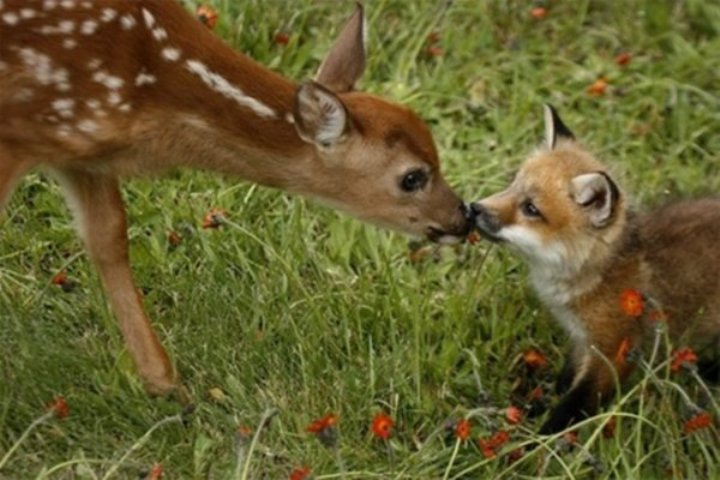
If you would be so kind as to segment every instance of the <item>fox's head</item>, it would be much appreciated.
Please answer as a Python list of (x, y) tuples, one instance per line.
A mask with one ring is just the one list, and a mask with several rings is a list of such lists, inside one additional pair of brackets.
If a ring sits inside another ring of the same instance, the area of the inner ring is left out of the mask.
[(625, 221), (624, 203), (620, 192), (604, 166), (576, 142), (575, 137), (562, 121), (553, 107), (545, 106), (546, 143), (528, 158), (506, 190), (473, 204), (478, 229), (488, 240), (510, 244), (528, 260), (532, 266), (568, 275), (576, 274), (585, 266), (600, 261), (609, 254), (611, 246), (621, 234)]

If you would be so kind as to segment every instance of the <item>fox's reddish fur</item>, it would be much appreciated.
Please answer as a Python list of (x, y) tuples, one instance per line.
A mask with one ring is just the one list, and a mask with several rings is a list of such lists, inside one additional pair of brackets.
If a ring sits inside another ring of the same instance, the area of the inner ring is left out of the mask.
[[(641, 320), (623, 312), (620, 302), (622, 291), (635, 289), (647, 297), (649, 310), (654, 302), (664, 312), (672, 341), (677, 345), (690, 345), (708, 362), (720, 362), (720, 250), (716, 247), (720, 234), (720, 197), (674, 203), (642, 215), (628, 212), (627, 202), (605, 167), (575, 140), (556, 114), (546, 116), (549, 122), (548, 146), (537, 151), (527, 160), (508, 189), (475, 204), (478, 225), (488, 238), (514, 246), (528, 260), (532, 281), (540, 297), (570, 334), (572, 347), (569, 363), (560, 383), (570, 389), (542, 428), (543, 433), (556, 432), (593, 413), (612, 395), (617, 379), (624, 380), (634, 367), (632, 361), (623, 356), (628, 348), (642, 349), (655, 332), (647, 311)], [(526, 206), (531, 202), (537, 212)]]
[[(434, 143), (426, 125), (409, 109), (352, 89), (365, 65), (364, 22), (361, 6), (349, 20), (319, 70), (316, 81), (298, 85), (228, 47), (173, 0), (1, 0), (0, 7), (0, 208), (7, 201), (14, 183), (33, 167), (45, 168), (59, 177), (90, 255), (97, 266), (132, 357), (150, 392), (171, 393), (179, 385), (167, 356), (150, 325), (135, 288), (128, 261), (125, 213), (119, 183), (122, 176), (148, 174), (179, 166), (207, 168), (236, 175), (250, 181), (319, 199), (367, 221), (440, 241), (458, 241), (470, 228), (461, 200), (443, 180)], [(426, 181), (412, 183), (417, 189), (400, 188), (410, 172), (420, 172)]]

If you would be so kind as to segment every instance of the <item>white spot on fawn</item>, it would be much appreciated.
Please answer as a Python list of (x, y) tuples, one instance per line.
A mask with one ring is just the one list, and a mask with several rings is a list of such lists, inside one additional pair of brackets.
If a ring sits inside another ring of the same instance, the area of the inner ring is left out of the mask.
[(73, 0), (62, 0), (60, 3), (61, 7), (65, 9), (71, 9), (75, 7), (75, 1)]
[(118, 110), (124, 113), (127, 113), (131, 111), (131, 105), (128, 103), (124, 103), (118, 107)]
[(102, 16), (101, 14), (100, 20), (105, 23), (108, 23), (115, 19), (117, 15), (117, 11), (113, 9), (109, 8), (104, 8), (102, 11)]
[(47, 35), (60, 34), (69, 34), (73, 32), (75, 28), (75, 22), (68, 20), (64, 20), (59, 22), (56, 26), (48, 25), (43, 26), (39, 31), (43, 34)]
[(135, 86), (140, 86), (148, 84), (152, 84), (156, 83), (157, 79), (154, 75), (149, 74), (143, 69), (137, 76), (135, 79)]
[(153, 27), (155, 23), (155, 19), (151, 12), (150, 13), (147, 9), (143, 8), (142, 11), (143, 16), (145, 24), (149, 29), (153, 28)]
[(73, 39), (69, 38), (67, 38), (63, 40), (63, 47), (66, 49), (72, 49), (76, 47), (77, 46), (77, 42)]
[(77, 125), (77, 129), (85, 133), (96, 133), (99, 129), (99, 125), (94, 120), (87, 119), (80, 121)]
[(58, 126), (57, 131), (58, 135), (62, 137), (67, 137), (71, 134), (72, 130), (70, 126), (67, 124), (62, 124)]
[(69, 76), (67, 69), (55, 67), (50, 57), (31, 48), (19, 48), (18, 55), (25, 66), (31, 69), (36, 81), (43, 85), (55, 85), (56, 89), (60, 91), (70, 91)]
[(171, 47), (162, 48), (161, 55), (165, 60), (170, 61), (176, 61), (180, 58), (181, 52), (179, 49)]
[(61, 118), (72, 118), (74, 115), (75, 100), (68, 98), (55, 99), (51, 104), (52, 108), (56, 111)]
[(0, 10), (3, 10), (4, 8), (4, 0), (0, 0)]
[(28, 8), (24, 8), (20, 10), (20, 17), (23, 19), (29, 19), (33, 18), (37, 15), (36, 14), (35, 10)]
[(95, 33), (99, 25), (97, 21), (93, 20), (87, 20), (83, 22), (80, 30), (82, 34), (87, 35), (91, 35)]
[(52, 10), (56, 8), (58, 4), (57, 0), (44, 0), (43, 5), (43, 9), (46, 10)]
[(161, 27), (159, 27), (152, 30), (152, 34), (155, 39), (160, 42), (167, 39), (168, 37), (167, 33), (165, 29)]
[(272, 118), (276, 117), (276, 112), (261, 102), (244, 94), (242, 90), (231, 84), (222, 76), (210, 70), (201, 62), (197, 60), (189, 60), (185, 62), (188, 70), (196, 75), (208, 86), (215, 91), (226, 97), (234, 100), (240, 105), (250, 109), (258, 115), (264, 118)]
[(120, 22), (122, 30), (129, 30), (135, 27), (137, 23), (136, 19), (130, 14), (126, 14), (120, 18)]
[(122, 102), (122, 98), (119, 93), (115, 92), (117, 91), (113, 91), (108, 94), (107, 101), (107, 103), (111, 105), (117, 105), (121, 103)]
[(87, 63), (87, 68), (91, 70), (95, 70), (99, 68), (102, 64), (102, 60), (97, 58), (92, 60)]
[(120, 89), (123, 85), (125, 81), (121, 78), (116, 76), (110, 75), (104, 71), (98, 71), (92, 77), (94, 81), (103, 84), (107, 88), (113, 90)]
[(8, 64), (6, 62), (0, 61), (0, 72), (4, 71), (8, 69)]
[(14, 12), (7, 12), (1, 16), (4, 22), (5, 23), (12, 26), (17, 24), (19, 21), (19, 16)]
[(83, 1), (81, 5), (82, 5), (83, 8), (87, 9), (91, 9), (92, 7), (92, 3), (89, 1)]
[(92, 110), (96, 110), (100, 109), (101, 105), (100, 101), (96, 99), (90, 99), (85, 101), (85, 105)]

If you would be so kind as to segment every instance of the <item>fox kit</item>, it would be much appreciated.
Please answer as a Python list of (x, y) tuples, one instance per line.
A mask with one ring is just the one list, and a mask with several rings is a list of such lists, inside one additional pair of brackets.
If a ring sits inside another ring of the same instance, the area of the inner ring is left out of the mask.
[(234, 175), (252, 182), (321, 200), (364, 220), (445, 243), (461, 242), (473, 224), (460, 198), (452, 191), (441, 174), (437, 151), (427, 125), (409, 109), (372, 95), (353, 90), (365, 66), (365, 24), (361, 5), (342, 31), (313, 80), (298, 85), (231, 49), (175, 1), (139, 0), (46, 1), (0, 0), (0, 211), (10, 195), (14, 184), (33, 167), (50, 169), (60, 181), (88, 251), (98, 269), (130, 354), (149, 392), (163, 394), (182, 391), (167, 356), (145, 314), (129, 267), (125, 212), (119, 184), (123, 176), (149, 174), (175, 167), (207, 168)]
[(680, 337), (712, 364), (718, 361), (720, 345), (720, 251), (716, 246), (720, 235), (720, 198), (687, 201), (668, 205), (649, 213), (635, 215), (629, 212), (625, 198), (605, 167), (578, 143), (552, 107), (545, 106), (546, 145), (530, 156), (507, 189), (472, 205), (480, 232), (489, 240), (510, 245), (528, 262), (532, 286), (570, 336), (572, 348), (565, 371), (558, 382), (558, 389), (570, 388), (541, 429), (541, 434), (557, 432), (594, 413), (613, 392), (616, 376), (621, 381), (628, 376), (633, 365), (619, 356), (630, 347), (639, 349), (650, 334), (648, 324), (620, 309), (620, 295), (632, 289), (659, 303), (667, 319), (669, 335), (676, 342)]

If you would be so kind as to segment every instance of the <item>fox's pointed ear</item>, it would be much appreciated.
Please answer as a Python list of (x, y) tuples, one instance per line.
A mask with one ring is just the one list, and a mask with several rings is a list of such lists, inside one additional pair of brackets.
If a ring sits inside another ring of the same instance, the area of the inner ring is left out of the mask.
[(577, 176), (572, 179), (572, 194), (576, 203), (585, 208), (589, 217), (591, 224), (597, 228), (602, 228), (608, 225), (614, 216), (620, 196), (619, 189), (609, 175), (603, 172), (592, 172), (594, 173), (584, 174)]
[(551, 150), (555, 148), (559, 139), (575, 140), (575, 136), (563, 122), (559, 116), (555, 108), (548, 104), (544, 104), (544, 117), (546, 144)]
[(365, 67), (366, 51), (366, 27), (362, 3), (358, 2), (355, 12), (349, 19), (322, 63), (315, 78), (316, 81), (331, 90), (340, 93), (353, 90), (356, 83), (362, 75)]
[(309, 81), (300, 85), (295, 95), (295, 100), (293, 110), (293, 122), (300, 137), (306, 142), (315, 144), (319, 147), (326, 148), (330, 147), (340, 140), (349, 129), (349, 121), (346, 108), (338, 96), (331, 91), (316, 82)]

